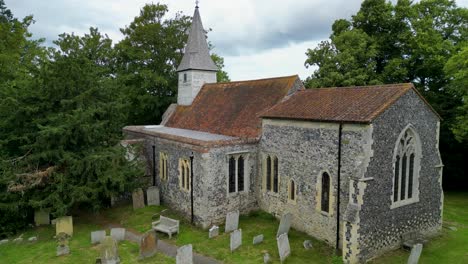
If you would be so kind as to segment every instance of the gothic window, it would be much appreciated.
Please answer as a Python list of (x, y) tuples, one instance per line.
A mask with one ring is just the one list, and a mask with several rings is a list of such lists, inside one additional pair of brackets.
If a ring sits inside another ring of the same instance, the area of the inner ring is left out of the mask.
[(294, 201), (296, 200), (296, 185), (295, 181), (291, 179), (289, 183), (288, 190), (288, 196), (289, 200)]
[(187, 73), (184, 73), (183, 78), (184, 76), (184, 83), (188, 82), (187, 81)]
[(330, 194), (330, 177), (328, 173), (324, 172), (322, 175), (321, 188), (321, 210), (328, 213), (329, 212)]
[(168, 156), (166, 153), (160, 152), (159, 159), (159, 172), (161, 180), (165, 180), (164, 181), (168, 179)]
[(393, 184), (393, 190), (392, 201), (394, 207), (416, 202), (418, 198), (417, 196), (419, 164), (420, 154), (420, 145), (415, 131), (411, 127), (407, 127), (400, 136), (397, 142), (394, 155), (395, 155), (394, 161)]
[(245, 159), (243, 155), (234, 155), (229, 157), (228, 162), (228, 189), (229, 193), (233, 193), (240, 192), (244, 191), (245, 187)]
[(179, 159), (179, 186), (182, 190), (189, 191), (190, 191), (190, 179), (191, 175), (190, 166), (190, 160), (186, 159)]
[(279, 189), (279, 174), (278, 169), (279, 171), (278, 158), (274, 156), (267, 155), (265, 161), (265, 173), (264, 177), (265, 181), (265, 186), (267, 191), (271, 191), (275, 193), (278, 193)]
[(267, 156), (266, 163), (266, 189), (267, 191), (271, 191), (271, 160), (270, 156)]

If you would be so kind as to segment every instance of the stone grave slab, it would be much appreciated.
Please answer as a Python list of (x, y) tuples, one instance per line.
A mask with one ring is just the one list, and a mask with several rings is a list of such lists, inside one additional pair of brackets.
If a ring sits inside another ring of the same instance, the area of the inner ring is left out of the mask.
[(209, 238), (213, 238), (219, 235), (219, 227), (217, 226), (212, 226), (209, 230)]
[(230, 235), (230, 248), (231, 252), (232, 252), (241, 246), (242, 242), (242, 230), (240, 229), (236, 230), (234, 230)]
[(73, 221), (72, 216), (65, 216), (56, 219), (56, 235), (61, 234), (59, 233), (64, 233), (70, 236), (73, 236)]
[(112, 228), (110, 232), (111, 237), (117, 241), (117, 242), (122, 241), (125, 239), (125, 228)]
[(408, 260), (407, 264), (417, 264), (419, 261), (420, 256), (422, 252), (423, 246), (422, 244), (415, 244), (412, 249), (409, 257)]
[(61, 256), (70, 254), (70, 250), (68, 245), (59, 245), (58, 247), (57, 245), (56, 252), (56, 256)]
[(288, 235), (287, 233), (284, 233), (277, 237), (277, 243), (280, 259), (281, 263), (282, 262), (289, 256), (291, 252), (290, 250), (290, 246), (289, 242)]
[(225, 233), (231, 232), (238, 229), (239, 221), (239, 211), (237, 210), (238, 211), (228, 212), (226, 216), (225, 229)]
[(279, 237), (280, 235), (286, 233), (287, 235), (291, 226), (292, 216), (292, 214), (288, 213), (286, 214), (285, 214), (281, 217), (280, 224), (277, 233), (277, 235), (275, 236)]
[(132, 194), (133, 208), (134, 209), (144, 208), (145, 207), (144, 196), (143, 190), (140, 188), (138, 188), (134, 190)]
[(176, 264), (193, 264), (193, 249), (191, 244), (187, 245), (185, 245), (177, 249), (176, 262)]
[(157, 241), (156, 234), (154, 230), (150, 230), (143, 235), (141, 239), (140, 244), (139, 259), (142, 259), (154, 256), (156, 254), (157, 248)]
[(256, 245), (262, 243), (264, 239), (264, 235), (262, 234), (258, 235), (253, 238), (253, 244)]
[(106, 235), (106, 231), (104, 230), (98, 230), (100, 231), (95, 231), (91, 232), (91, 244), (96, 244), (101, 243), (104, 238)]
[(35, 224), (36, 226), (45, 225), (49, 225), (50, 223), (50, 210), (46, 209), (42, 209), (44, 210), (36, 210), (34, 214), (34, 218)]
[(100, 253), (101, 263), (106, 264), (115, 264), (120, 263), (120, 260), (118, 252), (118, 245), (116, 240), (110, 236), (106, 236), (103, 240), (100, 245)]
[(154, 186), (147, 188), (147, 204), (150, 205), (154, 205), (159, 206), (160, 204), (160, 192), (158, 187)]

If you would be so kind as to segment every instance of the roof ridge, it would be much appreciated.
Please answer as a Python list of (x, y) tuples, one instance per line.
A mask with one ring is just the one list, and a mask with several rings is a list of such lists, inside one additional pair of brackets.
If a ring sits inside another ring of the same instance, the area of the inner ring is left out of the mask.
[(410, 88), (414, 85), (411, 83), (399, 83), (395, 84), (388, 84), (368, 85), (351, 86), (335, 87), (329, 87), (313, 88), (309, 88), (302, 91), (317, 90), (322, 90), (341, 89), (345, 89), (360, 88), (358, 89), (367, 88), (386, 87), (395, 87), (408, 86), (408, 88)]
[(206, 85), (210, 85), (227, 84), (236, 83), (251, 82), (255, 82), (268, 80), (281, 79), (285, 79), (295, 77), (299, 78), (299, 75), (297, 74), (293, 75), (285, 76), (266, 78), (256, 79), (249, 80), (245, 80), (233, 81), (226, 82), (208, 83), (204, 84)]

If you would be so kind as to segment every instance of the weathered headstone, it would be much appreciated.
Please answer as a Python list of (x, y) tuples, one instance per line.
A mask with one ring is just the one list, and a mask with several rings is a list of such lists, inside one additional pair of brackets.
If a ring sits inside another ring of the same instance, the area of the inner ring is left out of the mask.
[(262, 234), (258, 235), (253, 238), (253, 244), (256, 245), (262, 243), (264, 239), (264, 235)]
[(160, 195), (159, 188), (155, 186), (154, 186), (147, 188), (147, 204), (150, 205), (154, 205), (159, 206), (160, 204)]
[(192, 245), (190, 244), (188, 245), (183, 246), (179, 248), (178, 247), (176, 259), (176, 264), (193, 264), (193, 256)]
[(420, 261), (419, 260), (423, 247), (423, 245), (421, 244), (415, 244), (412, 249), (407, 263), (410, 264), (416, 264)]
[(303, 243), (304, 248), (307, 250), (312, 248), (313, 246), (311, 241), (309, 240), (305, 240)]
[(230, 232), (238, 229), (239, 221), (239, 211), (234, 211), (232, 212), (228, 212), (226, 216), (225, 229), (225, 233)]
[(96, 244), (101, 243), (101, 242), (104, 238), (106, 235), (106, 231), (104, 230), (98, 230), (100, 231), (95, 231), (91, 232), (91, 244)]
[(240, 229), (236, 230), (234, 230), (230, 235), (230, 249), (232, 253), (236, 249), (241, 246), (242, 242), (242, 230)]
[(290, 246), (289, 242), (288, 235), (287, 233), (284, 233), (277, 237), (277, 243), (280, 259), (281, 263), (282, 262), (290, 255)]
[(100, 245), (100, 253), (101, 263), (106, 264), (116, 264), (120, 263), (120, 260), (118, 252), (118, 246), (117, 241), (113, 238), (109, 236), (106, 236), (103, 240)]
[(10, 241), (7, 239), (2, 239), (4, 240), (0, 240), (0, 245), (8, 243)]
[(68, 245), (58, 245), (56, 251), (56, 256), (60, 256), (70, 254), (70, 250)]
[(279, 227), (277, 233), (277, 237), (281, 236), (279, 235), (286, 233), (287, 235), (291, 226), (292, 216), (292, 214), (288, 213), (286, 214), (284, 214), (281, 218)]
[(219, 227), (215, 225), (213, 226), (209, 229), (209, 238), (213, 238), (219, 235)]
[(134, 209), (144, 208), (145, 207), (144, 198), (144, 194), (142, 189), (140, 188), (136, 189), (135, 189), (132, 194), (133, 208)]
[(37, 237), (35, 236), (31, 237), (28, 238), (28, 242), (36, 242), (37, 241)]
[(45, 225), (49, 225), (50, 223), (50, 210), (44, 209), (42, 210), (36, 210), (34, 215), (34, 219), (36, 226)]
[(111, 237), (117, 241), (121, 241), (125, 240), (125, 232), (126, 232), (125, 228), (112, 228), (110, 232)]
[(16, 238), (12, 241), (15, 243), (19, 243), (23, 242), (23, 238), (21, 237), (17, 237), (19, 238)]
[(265, 253), (263, 258), (264, 264), (270, 263), (271, 262), (271, 258), (269, 254), (270, 253)]
[(143, 235), (141, 239), (140, 244), (139, 259), (142, 259), (154, 256), (156, 254), (157, 248), (157, 241), (156, 234), (154, 230), (150, 230)]
[(69, 246), (69, 242), (68, 240), (70, 236), (67, 233), (61, 232), (56, 235), (56, 237), (58, 245), (56, 249), (56, 256), (60, 256), (69, 254), (70, 252)]
[(56, 235), (58, 235), (60, 233), (64, 233), (70, 236), (73, 236), (73, 221), (71, 216), (65, 216), (56, 219)]

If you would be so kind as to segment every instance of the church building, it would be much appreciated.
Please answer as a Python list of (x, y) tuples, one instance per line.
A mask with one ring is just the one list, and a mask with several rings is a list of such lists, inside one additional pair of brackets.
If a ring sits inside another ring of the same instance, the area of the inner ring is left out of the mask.
[(144, 142), (148, 173), (155, 177), (155, 185), (159, 187), (162, 202), (204, 228), (223, 223), (227, 212), (239, 210), (242, 215), (254, 210), (263, 210), (279, 218), (286, 213), (292, 213), (292, 227), (340, 248), (345, 263), (363, 262), (387, 251), (401, 246), (407, 237), (416, 236), (424, 237), (434, 235), (441, 228), (443, 204), (442, 179), (442, 163), (439, 151), (439, 137), (440, 117), (411, 83), (355, 87), (305, 89), (298, 75), (245, 81), (217, 83), (216, 76), (218, 69), (211, 59), (205, 33), (197, 5), (194, 15), (184, 56), (178, 68), (178, 103), (169, 106), (160, 125), (128, 126), (123, 129), (128, 139), (139, 139)]

